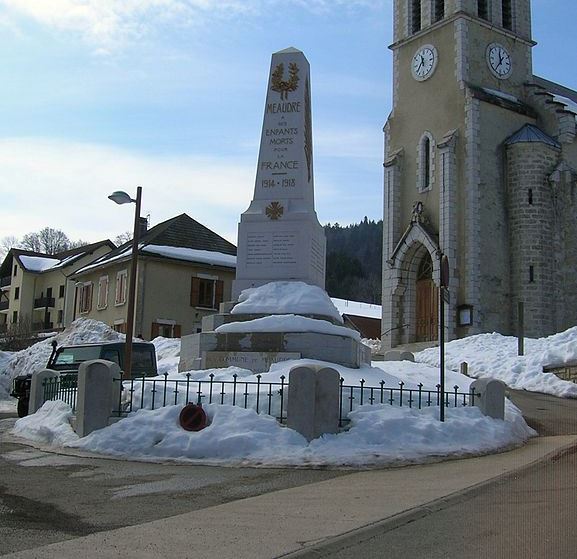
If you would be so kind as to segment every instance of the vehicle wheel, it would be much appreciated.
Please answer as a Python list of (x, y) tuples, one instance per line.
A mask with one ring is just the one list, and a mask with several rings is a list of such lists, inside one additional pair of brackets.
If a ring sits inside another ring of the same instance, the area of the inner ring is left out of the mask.
[(17, 410), (18, 417), (22, 418), (28, 415), (29, 407), (29, 400), (25, 399), (18, 399)]

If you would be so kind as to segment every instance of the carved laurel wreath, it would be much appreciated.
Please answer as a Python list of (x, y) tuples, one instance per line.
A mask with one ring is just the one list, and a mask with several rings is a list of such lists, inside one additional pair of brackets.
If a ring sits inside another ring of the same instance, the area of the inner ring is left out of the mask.
[(284, 209), (280, 202), (275, 201), (270, 203), (270, 205), (266, 207), (266, 215), (272, 220), (278, 220), (284, 214)]
[(299, 76), (299, 69), (296, 63), (289, 63), (289, 80), (283, 80), (284, 74), (284, 64), (280, 63), (276, 67), (272, 74), (271, 81), (271, 90), (281, 93), (281, 99), (288, 99), (288, 92), (294, 92), (298, 88)]

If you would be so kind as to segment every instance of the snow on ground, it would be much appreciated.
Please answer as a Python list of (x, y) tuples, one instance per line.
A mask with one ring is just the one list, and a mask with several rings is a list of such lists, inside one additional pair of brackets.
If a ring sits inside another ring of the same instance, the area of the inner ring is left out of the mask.
[(284, 282), (271, 282), (259, 287), (246, 289), (241, 292), (238, 303), (233, 307), (231, 314), (308, 314), (327, 316), (342, 324), (343, 320), (335, 306), (325, 291), (319, 287), (309, 285), (303, 282)]
[(39, 342), (21, 351), (12, 353), (10, 358), (3, 363), (0, 356), (0, 400), (8, 398), (11, 387), (12, 379), (16, 376), (36, 371), (45, 367), (52, 351), (52, 340), (56, 340), (59, 346), (64, 345), (108, 341), (123, 341), (125, 336), (114, 331), (104, 323), (86, 318), (80, 318), (73, 322), (69, 328), (57, 335)]
[[(552, 373), (542, 373), (543, 366), (577, 361), (577, 326), (563, 332), (541, 339), (525, 339), (525, 356), (517, 356), (517, 338), (504, 336), (496, 333), (476, 335), (447, 343), (445, 348), (446, 364), (449, 369), (458, 370), (462, 361), (469, 363), (469, 374), (474, 377), (492, 377), (503, 381), (511, 388), (545, 393), (561, 397), (577, 398), (577, 385), (560, 379)], [(432, 348), (415, 354), (416, 361), (437, 367), (439, 362), (439, 348)]]

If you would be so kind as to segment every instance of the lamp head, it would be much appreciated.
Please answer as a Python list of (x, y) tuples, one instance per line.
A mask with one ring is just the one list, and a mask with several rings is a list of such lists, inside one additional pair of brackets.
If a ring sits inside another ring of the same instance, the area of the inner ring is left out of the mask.
[(111, 200), (118, 204), (125, 204), (133, 202), (135, 202), (126, 192), (122, 191), (116, 191), (107, 197)]

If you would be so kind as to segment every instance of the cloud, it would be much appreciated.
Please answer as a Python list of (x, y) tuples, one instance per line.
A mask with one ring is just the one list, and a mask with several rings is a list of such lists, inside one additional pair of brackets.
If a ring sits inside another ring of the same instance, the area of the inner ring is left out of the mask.
[(155, 27), (167, 23), (171, 23), (186, 27), (206, 24), (208, 20), (223, 19), (237, 19), (238, 17), (263, 14), (280, 5), (286, 9), (292, 5), (316, 13), (324, 14), (337, 10), (361, 8), (374, 8), (375, 0), (192, 0), (0, 0), (0, 4), (13, 16), (28, 18), (42, 25), (61, 31), (78, 33), (86, 41), (96, 46), (96, 52), (107, 53), (125, 44), (141, 38), (152, 32)]
[(184, 212), (232, 241), (236, 243), (236, 226), (240, 213), (246, 209), (253, 195), (255, 170), (253, 161), (246, 162), (229, 157), (157, 156), (99, 145), (33, 138), (0, 140), (0, 166), (2, 170), (0, 189), (3, 194), (3, 202), (0, 208), (0, 238), (9, 235), (20, 236), (48, 225), (63, 230), (71, 237), (92, 241), (113, 236), (132, 227), (130, 211), (107, 200), (108, 194), (115, 190), (135, 191), (137, 185), (143, 186), (142, 215), (150, 213), (152, 225)]

